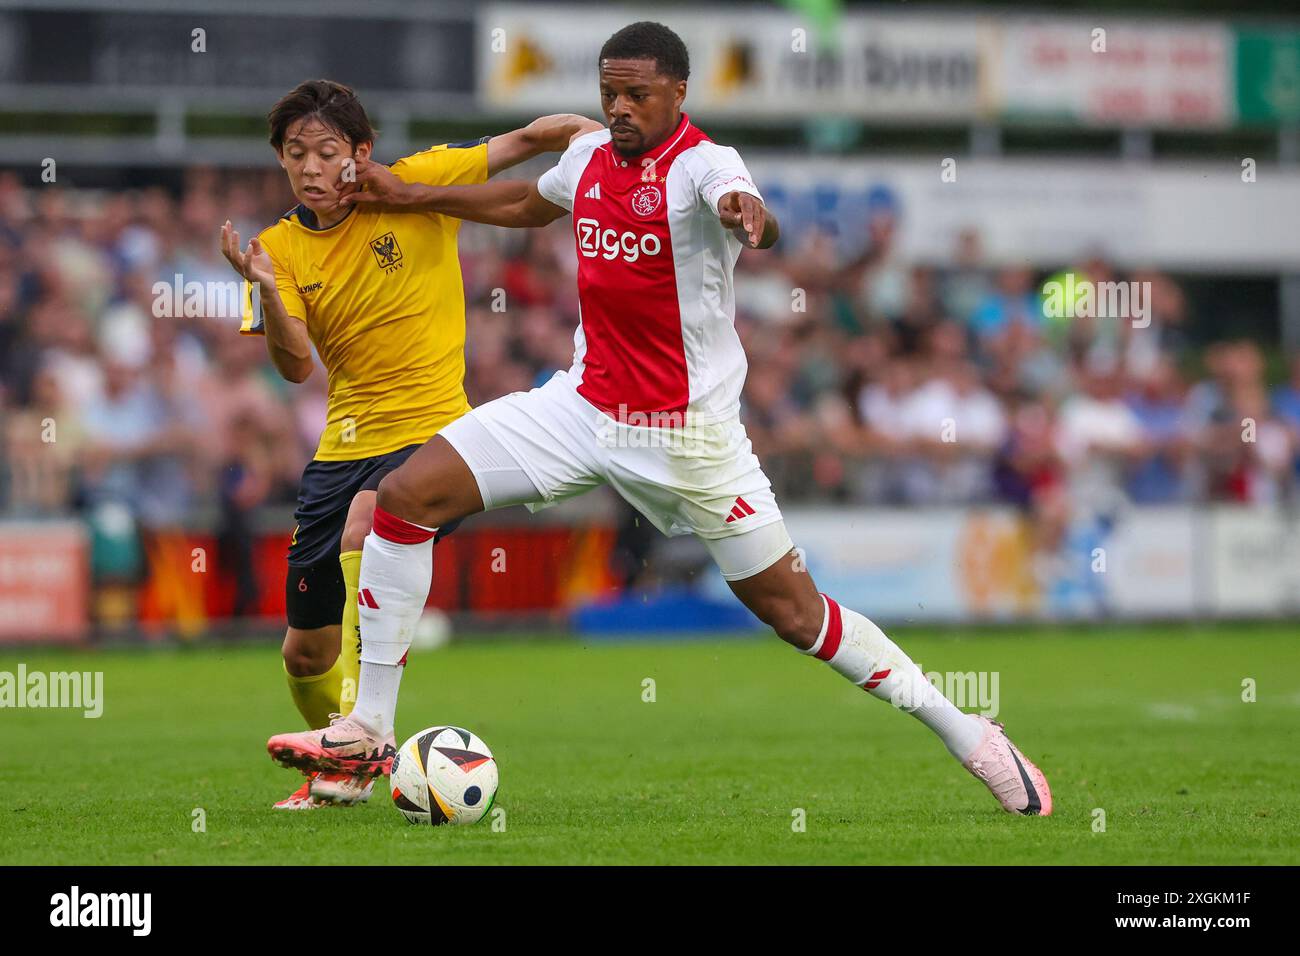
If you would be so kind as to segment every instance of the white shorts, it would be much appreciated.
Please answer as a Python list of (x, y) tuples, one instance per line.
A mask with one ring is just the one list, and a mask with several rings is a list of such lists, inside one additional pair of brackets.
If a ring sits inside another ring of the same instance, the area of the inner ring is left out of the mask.
[(738, 417), (714, 424), (665, 429), (621, 423), (585, 401), (567, 372), (560, 371), (541, 387), (508, 395), (479, 406), (440, 432), (470, 467), (478, 483), (485, 510), (523, 503), (535, 511), (607, 483), (665, 535), (695, 534), (705, 544), (727, 580), (740, 580), (766, 569), (794, 548), (770, 487)]

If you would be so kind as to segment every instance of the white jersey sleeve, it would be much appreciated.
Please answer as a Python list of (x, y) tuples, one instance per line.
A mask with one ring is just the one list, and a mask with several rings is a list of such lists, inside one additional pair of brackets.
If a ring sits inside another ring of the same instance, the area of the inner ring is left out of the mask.
[(592, 151), (610, 140), (610, 134), (606, 128), (583, 135), (572, 142), (554, 166), (539, 177), (537, 184), (538, 191), (545, 200), (572, 212), (578, 182), (590, 159)]
[(703, 142), (694, 147), (695, 157), (692, 168), (698, 191), (713, 213), (717, 215), (718, 201), (730, 192), (738, 191), (752, 195), (761, 201), (762, 197), (738, 152), (733, 147), (721, 146), (711, 142)]

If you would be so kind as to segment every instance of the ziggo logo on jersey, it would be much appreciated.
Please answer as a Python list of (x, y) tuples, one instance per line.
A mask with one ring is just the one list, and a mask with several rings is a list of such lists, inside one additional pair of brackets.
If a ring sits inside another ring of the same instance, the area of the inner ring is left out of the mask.
[(630, 230), (620, 234), (613, 228), (601, 229), (599, 222), (590, 218), (580, 218), (575, 223), (579, 250), (583, 256), (593, 258), (599, 255), (608, 261), (620, 257), (628, 263), (637, 261), (643, 255), (650, 256), (657, 255), (661, 249), (660, 237), (647, 233), (639, 236)]

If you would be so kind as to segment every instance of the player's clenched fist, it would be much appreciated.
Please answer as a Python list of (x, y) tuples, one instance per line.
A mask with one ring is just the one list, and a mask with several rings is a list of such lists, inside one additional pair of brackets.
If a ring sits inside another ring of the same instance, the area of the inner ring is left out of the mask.
[(246, 250), (241, 251), (239, 234), (233, 227), (228, 219), (221, 229), (221, 243), (223, 255), (236, 271), (248, 282), (265, 284), (269, 288), (275, 288), (275, 275), (274, 266), (270, 256), (262, 247), (256, 236), (252, 238)]
[(771, 242), (762, 245), (766, 230), (768, 217), (766, 208), (759, 199), (748, 193), (734, 191), (725, 195), (718, 203), (718, 212), (720, 220), (725, 227), (737, 232), (738, 237), (750, 248), (766, 248)]

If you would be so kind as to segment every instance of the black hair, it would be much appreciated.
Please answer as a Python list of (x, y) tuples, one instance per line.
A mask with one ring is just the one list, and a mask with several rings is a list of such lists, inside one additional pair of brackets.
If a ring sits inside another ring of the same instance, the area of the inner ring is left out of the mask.
[(676, 80), (688, 80), (690, 70), (688, 50), (680, 37), (673, 31), (659, 22), (641, 21), (629, 25), (616, 32), (604, 43), (599, 54), (598, 64), (606, 59), (654, 59), (658, 73)]
[(281, 151), (289, 126), (300, 120), (310, 118), (318, 120), (327, 128), (343, 137), (354, 146), (364, 142), (374, 142), (375, 131), (363, 107), (353, 91), (344, 85), (327, 80), (321, 79), (303, 82), (277, 102), (268, 115), (271, 146)]

